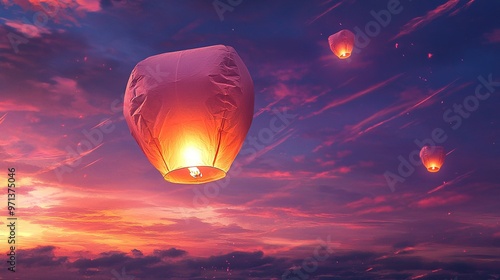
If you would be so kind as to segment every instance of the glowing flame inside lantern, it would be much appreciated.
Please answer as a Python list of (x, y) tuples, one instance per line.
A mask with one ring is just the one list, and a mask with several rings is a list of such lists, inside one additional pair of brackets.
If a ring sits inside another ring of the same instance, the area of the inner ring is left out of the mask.
[(432, 172), (436, 172), (439, 171), (439, 167), (434, 164), (430, 164), (432, 165), (429, 167), (428, 166), (428, 170)]
[(201, 153), (198, 149), (191, 147), (189, 147), (184, 150), (184, 158), (186, 162), (187, 165), (196, 165), (200, 163), (201, 161)]
[(201, 172), (196, 166), (201, 164), (202, 160), (201, 151), (197, 149), (192, 147), (189, 147), (185, 149), (184, 153), (184, 157), (186, 165), (192, 167), (188, 167), (189, 172), (192, 177), (195, 178), (199, 178), (203, 177)]
[(190, 173), (190, 175), (194, 178), (201, 178), (202, 176), (202, 174), (200, 170), (196, 167), (189, 167), (188, 169)]
[(348, 58), (350, 55), (351, 54), (345, 51), (341, 51), (340, 54), (340, 58), (343, 59)]

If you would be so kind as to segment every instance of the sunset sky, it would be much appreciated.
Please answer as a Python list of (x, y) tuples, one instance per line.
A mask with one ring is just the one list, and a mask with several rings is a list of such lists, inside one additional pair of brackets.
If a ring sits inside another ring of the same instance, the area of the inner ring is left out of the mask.
[[(0, 279), (118, 279), (500, 279), (500, 1), (460, 0), (419, 1), (405, 0), (329, 0), (307, 1), (224, 0), (159, 1), (129, 0), (0, 0), (0, 179), (2, 186), (0, 224)], [(247, 66), (255, 85), (255, 117), (243, 147), (226, 179), (211, 184), (183, 185), (166, 182), (138, 147), (122, 115), (123, 97), (132, 68), (140, 61), (151, 55), (220, 44), (234, 47)], [(16, 273), (8, 271), (7, 168), (16, 168)], [(439, 173), (430, 173), (412, 158), (420, 149), (419, 144), (440, 141), (448, 155)], [(349, 59), (339, 60), (330, 50), (327, 36), (347, 28), (358, 36), (356, 50)], [(268, 133), (276, 122), (282, 129), (273, 135)]]

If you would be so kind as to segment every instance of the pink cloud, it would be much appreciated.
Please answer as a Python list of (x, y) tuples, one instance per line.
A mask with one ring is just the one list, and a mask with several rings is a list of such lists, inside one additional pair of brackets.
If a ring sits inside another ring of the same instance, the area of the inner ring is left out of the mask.
[(29, 38), (36, 38), (40, 37), (44, 34), (48, 34), (52, 33), (47, 29), (42, 26), (37, 26), (30, 24), (24, 23), (20, 21), (4, 19), (5, 25), (10, 27), (14, 29), (18, 32), (23, 34), (24, 35)]
[(425, 98), (424, 98), (411, 106), (391, 117), (382, 121), (363, 130), (361, 133), (364, 133), (369, 131), (394, 119), (412, 111), (413, 110), (426, 102), (436, 95), (447, 89), (452, 83), (449, 84), (436, 91), (432, 94)]
[(359, 98), (376, 90), (390, 83), (400, 77), (403, 74), (399, 74), (397, 75), (392, 77), (377, 84), (371, 86), (365, 89), (351, 95), (347, 96), (343, 98), (337, 99), (330, 102), (325, 106), (317, 111), (313, 112), (307, 116), (302, 118), (308, 118), (319, 115), (328, 110), (338, 106), (342, 105)]
[(315, 147), (312, 151), (314, 153), (318, 152), (319, 151), (323, 148), (328, 147), (334, 144), (337, 140), (337, 135), (328, 135), (324, 141), (319, 145)]
[(348, 150), (343, 150), (345, 151), (338, 151), (336, 155), (339, 158), (343, 158), (351, 154), (352, 152)]
[(404, 124), (399, 127), (400, 130), (410, 127), (420, 122), (417, 120), (412, 120)]
[(318, 172), (320, 173), (315, 173), (312, 178), (315, 179), (332, 179), (340, 177), (334, 173), (334, 171), (327, 170), (329, 171)]
[(363, 210), (357, 213), (358, 214), (362, 215), (367, 214), (381, 213), (385, 213), (392, 212), (396, 210), (394, 207), (390, 206), (378, 206), (380, 207), (376, 207), (368, 209)]
[(266, 171), (262, 170), (257, 172), (253, 171), (244, 171), (241, 175), (245, 177), (258, 178), (272, 178), (277, 180), (284, 179), (293, 179), (301, 176), (300, 175), (299, 173), (293, 173), (289, 171)]
[(7, 113), (6, 113), (0, 117), (0, 124), (4, 121), (6, 116), (7, 116)]
[(293, 161), (297, 163), (301, 163), (304, 162), (305, 158), (305, 155), (300, 155), (292, 157)]
[(448, 186), (452, 185), (461, 181), (471, 176), (475, 171), (475, 169), (464, 174), (458, 176), (447, 182), (442, 182), (444, 183), (427, 192), (427, 194), (430, 194), (442, 189)]
[[(275, 109), (282, 110), (286, 109), (288, 110), (292, 110), (310, 103), (316, 102), (318, 98), (330, 92), (329, 90), (325, 90), (321, 91), (319, 87), (315, 88), (307, 85), (295, 86), (297, 85), (290, 85), (284, 82), (278, 82), (278, 83), (269, 88), (262, 90), (273, 99), (265, 106), (257, 110), (254, 114), (254, 118), (259, 116), (265, 112), (269, 112)], [(279, 105), (277, 104), (283, 101), (287, 101), (289, 105)]]
[(456, 10), (451, 13), (450, 12), (450, 16), (454, 16), (466, 9), (468, 9), (471, 5), (471, 4), (475, 2), (475, 0), (469, 0), (465, 5), (461, 7), (456, 9)]
[(454, 8), (461, 0), (448, 0), (447, 2), (426, 13), (424, 16), (414, 18), (404, 25), (399, 33), (390, 40), (392, 40), (411, 33), (420, 28), (426, 25), (435, 19)]
[(38, 112), (41, 110), (40, 109), (33, 105), (28, 104), (12, 100), (2, 100), (4, 101), (0, 101), (0, 112), (13, 112), (17, 111), (34, 112)]
[(255, 118), (261, 115), (262, 113), (271, 111), (274, 107), (275, 108), (277, 103), (278, 103), (285, 98), (289, 96), (290, 96), (290, 91), (288, 87), (284, 84), (278, 84), (271, 90), (274, 92), (272, 92), (274, 99), (273, 101), (269, 103), (265, 106), (261, 108), (255, 113), (253, 117)]
[(316, 161), (321, 167), (325, 167), (332, 166), (336, 164), (336, 161), (334, 160), (326, 160), (319, 158)]
[(202, 20), (200, 19), (198, 19), (188, 24), (180, 29), (173, 35), (170, 37), (174, 40), (179, 40), (183, 39), (186, 35), (190, 33), (197, 28), (202, 24)]
[(317, 20), (333, 10), (339, 6), (343, 3), (343, 1), (339, 1), (341, 2), (335, 3), (335, 4), (324, 11), (307, 22), (308, 25), (313, 23)]
[(413, 247), (407, 247), (400, 249), (394, 252), (394, 255), (400, 255), (398, 254), (408, 253), (413, 251), (416, 249)]
[(488, 43), (500, 43), (500, 29), (494, 29), (494, 30), (490, 32), (485, 34), (484, 36), (486, 39)]
[(2, 130), (8, 132), (0, 136), (0, 145), (9, 147), (6, 151), (9, 157), (3, 159), (7, 161), (19, 163), (25, 163), (32, 166), (43, 167), (47, 166), (61, 158), (64, 157), (65, 153), (62, 148), (57, 146), (59, 138), (53, 130), (40, 132), (37, 127), (32, 125), (30, 119), (23, 118), (23, 113), (12, 112), (4, 118), (2, 125)]
[(469, 197), (465, 195), (454, 195), (450, 196), (437, 196), (433, 197), (425, 198), (421, 200), (416, 203), (416, 206), (422, 208), (428, 208), (442, 206), (442, 205), (455, 204), (463, 202), (469, 199)]
[[(97, 12), (101, 11), (100, 1), (92, 0), (2, 0), (5, 6), (19, 5), (23, 10), (40, 12), (44, 14), (48, 17), (48, 20), (56, 22), (65, 21), (78, 25), (79, 23), (78, 18), (84, 17), (88, 12)], [(42, 30), (46, 30), (43, 26), (43, 24), (38, 24), (42, 26), (36, 27), (33, 25), (34, 28), (42, 28)]]
[(338, 178), (342, 174), (346, 174), (352, 171), (351, 167), (345, 166), (334, 168), (328, 168), (327, 170), (319, 171), (291, 171), (260, 169), (244, 170), (241, 176), (245, 177), (258, 178), (266, 178), (278, 180), (297, 180), (306, 178), (315, 179), (325, 179)]
[(293, 135), (295, 130), (291, 129), (289, 129), (289, 130), (285, 132), (283, 136), (277, 138), (274, 142), (260, 150), (256, 152), (256, 153), (245, 158), (242, 161), (243, 164), (247, 164), (251, 162), (255, 159), (260, 157), (283, 143)]
[[(271, 74), (275, 79), (281, 82), (287, 82), (301, 80), (310, 70), (308, 69), (310, 68), (305, 65), (290, 65), (290, 67), (289, 68), (281, 69), (275, 69), (275, 66), (271, 67), (273, 70), (270, 72), (266, 72), (267, 75)], [(262, 74), (262, 70), (263, 72), (265, 68), (260, 70)], [(272, 69), (267, 69), (270, 70)]]
[(110, 113), (109, 106), (102, 108), (90, 104), (89, 94), (79, 87), (76, 80), (56, 76), (51, 79), (51, 83), (34, 81), (26, 81), (23, 92), (16, 92), (16, 94), (10, 94), (11, 98), (0, 101), (0, 111), (20, 111), (37, 112), (41, 116), (61, 116), (71, 118), (80, 118)]
[[(99, 1), (91, 0), (71, 0), (73, 1), (66, 0), (60, 1), (62, 0), (28, 0), (30, 4), (37, 8), (41, 8), (41, 5), (45, 4), (51, 7), (59, 7), (59, 9), (70, 8), (76, 9), (77, 11), (86, 12), (96, 12), (101, 10)], [(13, 1), (18, 3), (21, 1)]]
[(339, 168), (338, 171), (339, 172), (343, 174), (349, 173), (351, 170), (351, 168), (346, 166), (343, 166)]
[(386, 197), (382, 196), (378, 196), (374, 198), (366, 197), (356, 201), (348, 203), (346, 206), (349, 208), (357, 208), (369, 206), (374, 205), (376, 205), (387, 201)]
[[(431, 94), (417, 101), (413, 100), (409, 100), (398, 104), (392, 105), (377, 112), (354, 125), (350, 126), (347, 126), (337, 138), (342, 138), (344, 142), (353, 140), (368, 132), (410, 112), (420, 107), (425, 106), (425, 103), (429, 103), (432, 98), (437, 95), (448, 89), (454, 82), (453, 82), (435, 91)], [(386, 116), (392, 114), (392, 116), (388, 117)]]
[(375, 166), (375, 162), (371, 161), (360, 161), (359, 164), (360, 167), (371, 167)]

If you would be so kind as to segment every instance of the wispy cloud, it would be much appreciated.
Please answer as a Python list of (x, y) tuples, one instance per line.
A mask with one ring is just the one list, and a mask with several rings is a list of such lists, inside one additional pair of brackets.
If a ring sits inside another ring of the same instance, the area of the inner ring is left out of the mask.
[(8, 113), (6, 113), (4, 114), (0, 117), (0, 124), (4, 121)]
[(33, 105), (22, 103), (18, 101), (12, 100), (3, 100), (5, 101), (0, 101), (0, 112), (4, 112), (11, 111), (11, 112), (16, 111), (20, 111), (37, 112), (41, 110), (34, 105)]
[(247, 164), (251, 162), (255, 159), (260, 157), (272, 150), (283, 143), (287, 140), (293, 135), (294, 135), (295, 130), (294, 129), (290, 129), (286, 131), (279, 137), (275, 141), (258, 151), (253, 155), (247, 157), (242, 160), (243, 164)]
[(427, 192), (427, 194), (431, 194), (444, 188), (450, 186), (463, 180), (471, 176), (475, 171), (476, 170), (473, 170), (461, 175), (460, 175), (449, 181), (445, 182), (442, 184)]
[(416, 204), (417, 207), (424, 208), (438, 207), (440, 206), (459, 203), (467, 200), (470, 198), (466, 195), (460, 195), (462, 194), (455, 195), (445, 194), (447, 195), (430, 197), (419, 200)]
[(324, 16), (342, 4), (345, 1), (339, 1), (339, 2), (334, 4), (330, 7), (318, 15), (311, 19), (307, 22), (308, 25), (313, 23), (320, 18)]
[[(25, 85), (21, 90), (17, 90), (17, 94), (12, 94), (7, 98), (0, 102), (0, 111), (22, 111), (37, 112), (41, 116), (60, 116), (72, 118), (80, 118), (109, 113), (109, 106), (104, 106), (96, 104), (92, 104), (92, 97), (82, 88), (78, 84), (76, 80), (55, 76), (49, 82), (31, 81), (25, 81)], [(9, 93), (15, 90), (8, 90)]]
[(47, 7), (49, 11), (59, 9), (74, 9), (80, 12), (96, 12), (101, 10), (101, 7), (99, 1), (87, 0), (74, 0), (70, 1), (52, 0), (1, 0), (6, 5), (13, 5), (13, 4), (21, 6), (24, 9), (38, 9), (42, 10), (42, 6)]
[(414, 18), (407, 23), (403, 26), (398, 34), (391, 39), (392, 40), (411, 33), (420, 28), (426, 25), (435, 19), (441, 16), (455, 7), (461, 0), (448, 0), (447, 2), (426, 13), (424, 16)]
[(495, 29), (488, 33), (484, 34), (484, 37), (488, 43), (500, 43), (500, 28), (496, 29)]
[(450, 12), (450, 16), (454, 16), (467, 9), (476, 1), (474, 0), (469, 0), (465, 5), (461, 7), (456, 9), (456, 10), (451, 13)]
[(15, 31), (24, 34), (26, 37), (31, 38), (36, 38), (40, 37), (44, 34), (49, 34), (52, 32), (48, 29), (40, 25), (38, 26), (31, 24), (26, 23), (16, 20), (11, 20), (3, 18), (0, 18), (0, 20), (3, 20), (5, 25), (15, 29)]
[[(412, 105), (406, 108), (400, 112), (367, 128), (364, 129), (357, 134), (362, 134), (367, 132), (382, 125), (399, 117), (412, 111), (426, 102), (435, 96), (439, 94), (449, 88), (454, 82), (453, 82), (449, 84), (435, 91), (435, 92)], [(393, 109), (388, 111), (398, 110), (401, 107), (399, 106), (397, 106), (390, 109)], [(360, 127), (355, 125), (354, 129), (359, 129)], [(385, 115), (388, 112), (384, 112)]]
[(385, 206), (379, 206), (367, 209), (362, 210), (358, 212), (357, 213), (357, 214), (362, 215), (370, 214), (387, 213), (392, 212), (396, 210), (397, 209), (392, 206), (387, 205)]
[(404, 74), (399, 74), (390, 78), (367, 88), (351, 95), (338, 99), (332, 101), (322, 108), (302, 118), (304, 119), (319, 115), (328, 110), (347, 103), (375, 91), (376, 90), (391, 83), (393, 81), (403, 75)]

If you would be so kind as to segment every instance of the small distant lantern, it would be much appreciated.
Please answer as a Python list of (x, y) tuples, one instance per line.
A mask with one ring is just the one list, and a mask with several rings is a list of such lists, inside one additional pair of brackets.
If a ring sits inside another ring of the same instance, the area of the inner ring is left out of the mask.
[(443, 147), (439, 146), (425, 146), (421, 149), (420, 153), (420, 157), (422, 161), (423, 164), (429, 172), (438, 172), (443, 164), (445, 159), (445, 152)]
[(254, 89), (251, 77), (244, 63), (232, 47), (218, 45), (207, 47), (161, 54), (147, 58), (136, 65), (132, 72), (127, 85), (124, 100), (124, 116), (132, 134), (142, 150), (152, 164), (163, 176), (165, 180), (175, 183), (190, 184), (204, 183), (224, 178), (241, 148), (252, 121), (254, 106)]
[(351, 31), (344, 29), (328, 37), (329, 46), (331, 50), (338, 58), (343, 59), (350, 57), (353, 50), (355, 39), (355, 35)]

